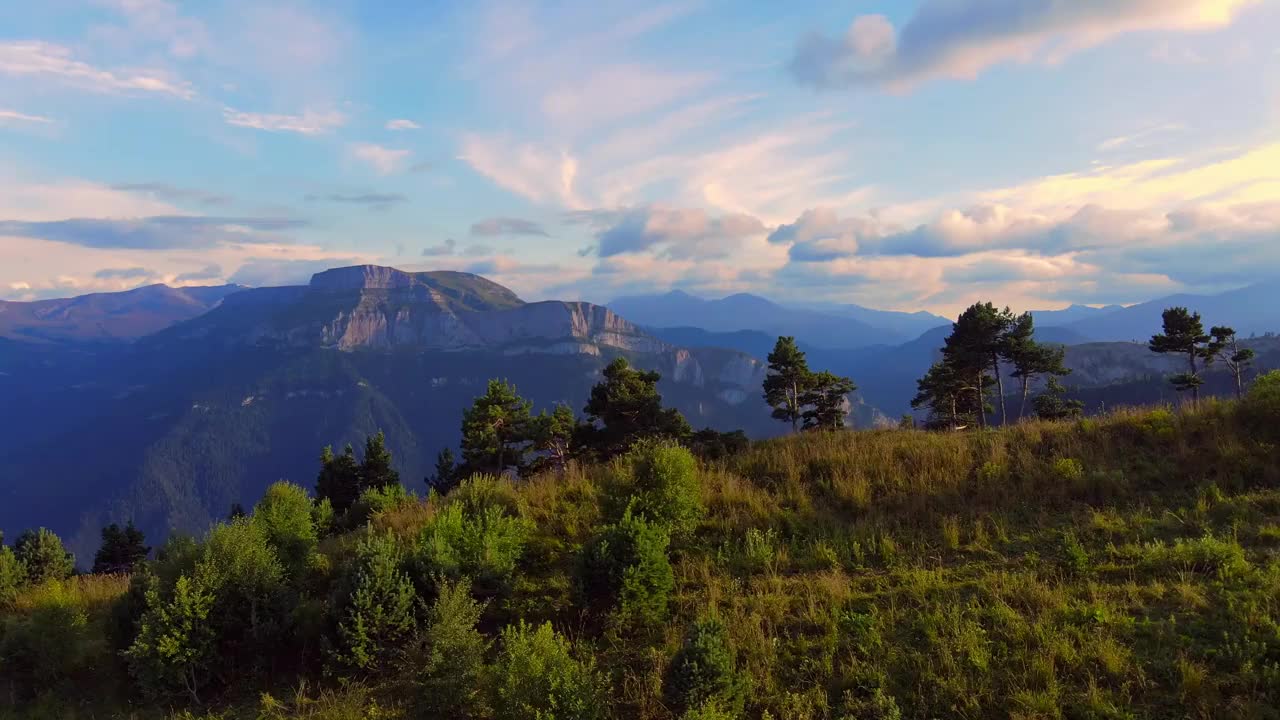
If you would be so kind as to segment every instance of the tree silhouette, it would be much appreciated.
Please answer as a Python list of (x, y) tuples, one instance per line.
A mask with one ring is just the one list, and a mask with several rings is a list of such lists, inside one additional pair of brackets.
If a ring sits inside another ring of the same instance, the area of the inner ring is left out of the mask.
[(1240, 348), (1237, 335), (1234, 329), (1226, 326), (1216, 326), (1211, 329), (1212, 344), (1218, 348), (1218, 359), (1222, 360), (1233, 377), (1237, 399), (1243, 398), (1244, 375), (1250, 367), (1255, 356), (1253, 349)]
[(1193, 404), (1199, 401), (1199, 388), (1204, 383), (1200, 375), (1200, 360), (1207, 366), (1211, 364), (1222, 348), (1204, 330), (1200, 314), (1190, 312), (1186, 307), (1172, 307), (1162, 313), (1163, 333), (1154, 335), (1149, 342), (1151, 352), (1162, 354), (1186, 354), (1188, 362), (1188, 372), (1171, 376), (1170, 381), (1178, 392), (1191, 391)]

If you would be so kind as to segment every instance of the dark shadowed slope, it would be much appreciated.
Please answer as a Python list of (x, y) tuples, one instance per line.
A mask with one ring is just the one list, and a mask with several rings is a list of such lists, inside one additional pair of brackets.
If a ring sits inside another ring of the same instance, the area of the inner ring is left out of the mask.
[(224, 298), (245, 288), (235, 285), (172, 288), (160, 283), (117, 293), (96, 293), (72, 298), (22, 302), (0, 301), (0, 337), (35, 342), (115, 342), (132, 340), (202, 314), (218, 304)]

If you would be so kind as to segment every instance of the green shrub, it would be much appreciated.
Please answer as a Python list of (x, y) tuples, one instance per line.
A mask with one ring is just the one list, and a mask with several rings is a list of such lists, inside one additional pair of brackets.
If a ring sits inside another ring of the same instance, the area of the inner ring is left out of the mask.
[(75, 568), (73, 555), (66, 551), (60, 538), (51, 531), (43, 528), (34, 531), (28, 530), (23, 532), (14, 543), (14, 554), (24, 568), (27, 580), (31, 583), (38, 584), (50, 579), (65, 579), (73, 573)]
[(377, 486), (366, 489), (349, 510), (344, 520), (346, 527), (358, 527), (381, 514), (416, 503), (418, 498), (398, 483), (393, 485)]
[(518, 518), (521, 514), (519, 495), (511, 482), (489, 474), (479, 473), (464, 480), (446, 496), (446, 503), (450, 505), (461, 505), (468, 514), (477, 515), (490, 508), (499, 508), (504, 514)]
[(1056, 478), (1063, 481), (1071, 483), (1076, 483), (1083, 479), (1084, 475), (1084, 469), (1080, 461), (1072, 458), (1057, 458), (1053, 464), (1053, 471)]
[(267, 539), (292, 577), (297, 578), (306, 567), (307, 560), (316, 547), (318, 536), (313, 517), (313, 504), (305, 489), (295, 484), (282, 481), (270, 486), (253, 510), (252, 521), (261, 528)]
[(20, 589), (26, 582), (26, 569), (8, 546), (0, 545), (0, 610), (12, 602)]
[(485, 714), (484, 669), (490, 642), (477, 628), (484, 606), (470, 596), (470, 583), (466, 581), (452, 582), (445, 580), (439, 583), (438, 596), (429, 612), (427, 629), (424, 635), (426, 655), (419, 677), (420, 695), (420, 709), (425, 717), (480, 717)]
[(352, 671), (370, 671), (385, 665), (402, 647), (416, 628), (417, 596), (411, 581), (401, 568), (402, 554), (393, 534), (371, 534), (358, 544), (352, 575), (345, 584), (346, 593), (335, 604), (337, 623), (334, 642), (330, 657), (335, 666)]
[(65, 581), (50, 581), (34, 590), (27, 600), (31, 607), (25, 614), (8, 618), (0, 632), (0, 670), (2, 674), (19, 680), (27, 689), (50, 688), (83, 670), (93, 654), (91, 646), (101, 640), (92, 635), (86, 611), (74, 590)]
[(704, 513), (696, 458), (686, 449), (673, 443), (654, 441), (641, 441), (623, 458), (627, 476), (626, 497), (615, 499), (618, 515), (629, 507), (634, 515), (644, 515), (649, 522), (667, 525), (673, 537), (686, 537), (694, 532)]
[(901, 720), (902, 712), (894, 698), (884, 692), (882, 688), (876, 687), (868, 693), (858, 694), (851, 691), (846, 691), (843, 696), (835, 720)]
[(667, 553), (670, 538), (664, 527), (650, 523), (642, 516), (637, 518), (628, 510), (621, 520), (607, 528), (584, 549), (580, 566), (580, 587), (589, 604), (597, 606), (615, 605), (622, 620), (649, 626), (667, 618), (671, 594), (674, 589), (674, 575)]
[(573, 656), (568, 640), (554, 631), (549, 622), (535, 628), (521, 620), (518, 624), (504, 628), (502, 635), (502, 649), (493, 671), (495, 717), (499, 720), (594, 720), (608, 716), (605, 680), (596, 670), (590, 657), (580, 661)]
[(477, 495), (467, 493), (467, 487), (475, 487), (469, 480), (452, 492), (446, 504), (424, 527), (419, 536), (415, 560), (419, 577), (424, 579), (439, 575), (454, 579), (469, 576), (490, 590), (505, 585), (522, 553), (531, 528), (526, 521), (512, 513), (512, 508), (504, 504), (479, 501)]
[(200, 702), (200, 693), (209, 683), (216, 660), (216, 632), (210, 621), (216, 595), (198, 581), (184, 575), (178, 579), (169, 597), (162, 599), (157, 588), (148, 589), (146, 603), (150, 609), (142, 617), (137, 638), (125, 653), (130, 672), (144, 692), (154, 697), (161, 697), (177, 692), (185, 692), (193, 702)]
[(712, 703), (735, 716), (742, 712), (745, 698), (745, 683), (738, 673), (735, 654), (722, 621), (713, 616), (696, 621), (685, 639), (681, 649), (672, 660), (663, 682), (663, 692), (668, 706), (678, 714)]

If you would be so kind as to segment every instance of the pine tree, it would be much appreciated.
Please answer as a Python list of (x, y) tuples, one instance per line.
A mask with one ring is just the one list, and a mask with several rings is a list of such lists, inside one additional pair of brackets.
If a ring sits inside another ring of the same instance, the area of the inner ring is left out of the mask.
[(75, 569), (74, 555), (66, 551), (60, 538), (50, 530), (40, 528), (34, 531), (27, 530), (20, 534), (14, 544), (13, 550), (16, 557), (23, 566), (27, 580), (35, 585), (50, 579), (64, 579), (72, 575)]
[(927, 426), (960, 429), (971, 424), (981, 424), (981, 419), (989, 409), (985, 397), (985, 388), (991, 382), (982, 366), (963, 368), (954, 360), (945, 359), (933, 365), (923, 378), (917, 381), (918, 392), (911, 404), (913, 408), (929, 407), (930, 413)]
[(123, 530), (118, 524), (113, 523), (103, 528), (101, 533), (102, 545), (95, 555), (92, 572), (96, 574), (119, 573), (128, 573), (138, 564), (145, 560), (151, 548), (144, 545), (145, 537), (130, 519)]
[(352, 446), (347, 444), (342, 455), (334, 455), (330, 446), (323, 449), (321, 460), (322, 466), (316, 482), (316, 499), (328, 499), (335, 513), (343, 513), (355, 503), (361, 492), (360, 467), (356, 459)]
[(1030, 392), (1031, 384), (1036, 377), (1045, 375), (1064, 376), (1071, 372), (1065, 365), (1065, 352), (1064, 348), (1040, 344), (1034, 338), (1034, 319), (1030, 313), (1025, 313), (1017, 317), (1005, 336), (1003, 355), (1014, 367), (1013, 377), (1018, 378), (1021, 384), (1021, 397), (1018, 416), (1020, 421), (1024, 416)]
[(446, 447), (437, 454), (433, 474), (427, 478), (427, 486), (437, 493), (443, 495), (451, 491), (461, 481), (461, 475), (452, 449)]
[(648, 438), (688, 439), (693, 429), (677, 410), (663, 407), (657, 384), (661, 377), (659, 373), (635, 369), (623, 358), (616, 358), (603, 371), (603, 380), (592, 388), (584, 412), (590, 424), (579, 433), (579, 437), (603, 457), (611, 457), (623, 453), (638, 441)]
[(1171, 353), (1187, 355), (1188, 371), (1171, 377), (1170, 381), (1178, 392), (1191, 391), (1193, 404), (1199, 401), (1199, 387), (1204, 383), (1200, 373), (1200, 362), (1209, 365), (1222, 349), (1204, 330), (1200, 314), (1190, 312), (1186, 307), (1172, 307), (1162, 313), (1163, 333), (1154, 335), (1149, 342), (1149, 347), (1152, 352), (1163, 354)]
[(389, 660), (412, 634), (416, 626), (415, 612), (417, 598), (411, 579), (401, 570), (402, 554), (393, 534), (371, 534), (361, 541), (356, 550), (356, 568), (354, 576), (348, 579), (347, 595), (339, 603), (335, 645), (330, 658), (341, 666), (357, 671), (370, 671), (380, 667)]
[(385, 443), (385, 434), (380, 430), (376, 435), (367, 437), (364, 457), (360, 467), (359, 478), (359, 484), (360, 492), (373, 488), (385, 489), (400, 484), (399, 474), (393, 466), (393, 458)]
[(488, 473), (500, 475), (510, 467), (519, 470), (524, 467), (525, 455), (529, 452), (530, 409), (534, 404), (516, 394), (516, 387), (503, 380), (490, 380), (485, 394), (477, 398), (462, 416), (462, 454), (463, 474)]
[(538, 470), (549, 469), (556, 472), (562, 472), (567, 465), (572, 453), (572, 444), (578, 421), (571, 408), (559, 403), (551, 413), (543, 412), (533, 419), (531, 432), (534, 452), (541, 453), (534, 469)]
[(802, 414), (804, 430), (836, 430), (844, 427), (848, 408), (848, 395), (856, 390), (856, 386), (849, 378), (839, 376), (827, 371), (823, 371), (810, 376), (809, 388), (801, 395), (801, 406), (806, 408)]
[(1068, 419), (1080, 416), (1083, 411), (1084, 403), (1078, 400), (1070, 400), (1065, 397), (1066, 389), (1055, 376), (1051, 375), (1048, 380), (1044, 391), (1033, 400), (1033, 407), (1037, 417), (1047, 420), (1057, 420)]
[(1240, 348), (1237, 335), (1234, 329), (1226, 326), (1216, 326), (1211, 329), (1212, 345), (1218, 348), (1218, 358), (1222, 360), (1233, 377), (1237, 399), (1243, 398), (1244, 382), (1244, 376), (1250, 367), (1255, 356), (1253, 349)]
[(769, 368), (763, 384), (763, 393), (766, 403), (773, 408), (772, 417), (791, 424), (793, 433), (797, 431), (804, 416), (804, 396), (813, 383), (813, 375), (808, 366), (805, 354), (797, 346), (794, 337), (784, 336), (778, 338), (773, 350), (768, 356)]
[[(980, 393), (985, 399), (985, 389), (982, 379), (988, 369), (992, 371), (999, 399), (1001, 425), (1007, 423), (1007, 411), (1004, 396), (1001, 362), (1007, 352), (1007, 335), (1016, 322), (1010, 309), (999, 310), (989, 302), (974, 304), (964, 311), (953, 326), (953, 333), (947, 338), (943, 353), (945, 358), (959, 370), (963, 368), (980, 389)], [(979, 425), (985, 427), (985, 412), (979, 418)]]

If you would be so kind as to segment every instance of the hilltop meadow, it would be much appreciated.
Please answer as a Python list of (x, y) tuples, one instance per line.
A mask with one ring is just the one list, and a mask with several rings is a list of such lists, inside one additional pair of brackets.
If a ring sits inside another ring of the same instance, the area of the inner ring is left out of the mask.
[(216, 527), (204, 540), (176, 539), (134, 574), (89, 574), (31, 584), (3, 598), (1, 716), (18, 718), (590, 718), (1052, 718), (1280, 718), (1280, 378), (1260, 379), (1244, 401), (1201, 401), (1195, 408), (1120, 411), (1098, 418), (1023, 423), (978, 434), (905, 430), (812, 432), (760, 443), (727, 458), (700, 460), (674, 444), (644, 443), (610, 462), (570, 465), (523, 480), (475, 477), (442, 496), (370, 491), (341, 517), (325, 516), (301, 487), (279, 484), (248, 514)]

